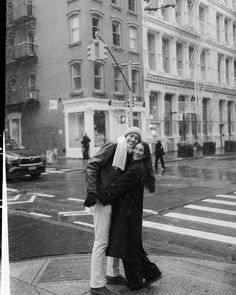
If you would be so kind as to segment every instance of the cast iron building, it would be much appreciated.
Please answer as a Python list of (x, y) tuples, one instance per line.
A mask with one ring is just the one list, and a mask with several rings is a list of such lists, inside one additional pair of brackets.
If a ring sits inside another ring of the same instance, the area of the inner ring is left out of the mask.
[[(74, 0), (8, 0), (7, 21), (7, 45), (6, 52), (7, 56), (6, 77), (6, 134), (25, 145), (38, 150), (57, 149), (59, 155), (63, 154), (64, 149), (66, 157), (81, 157), (81, 139), (85, 131), (91, 139), (91, 154), (105, 142), (112, 140), (124, 132), (128, 125), (127, 117), (129, 109), (125, 106), (128, 95), (128, 88), (118, 68), (109, 54), (107, 59), (94, 62), (88, 60), (88, 47), (95, 38), (96, 30), (103, 39), (122, 68), (124, 75), (132, 86), (133, 108), (133, 124), (145, 130), (145, 115), (143, 87), (142, 42), (142, 2), (137, 0), (122, 1), (118, 0), (90, 0), (86, 1)], [(130, 61), (132, 67), (127, 67)]]
[[(159, 138), (163, 138), (167, 151), (177, 150), (177, 142), (197, 142), (201, 145), (206, 141), (215, 141), (217, 147), (223, 147), (225, 140), (235, 139), (236, 133), (236, 0), (224, 0), (176, 0), (176, 7), (161, 10), (145, 12), (143, 18), (143, 41), (144, 63), (144, 94), (147, 108), (146, 115), (148, 130), (147, 138), (153, 143)], [(158, 6), (165, 4), (165, 0), (158, 0)]]

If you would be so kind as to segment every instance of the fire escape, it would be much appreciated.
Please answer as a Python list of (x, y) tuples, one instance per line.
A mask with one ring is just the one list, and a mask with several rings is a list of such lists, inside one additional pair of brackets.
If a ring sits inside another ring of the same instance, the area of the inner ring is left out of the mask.
[[(34, 33), (36, 18), (35, 20), (34, 7), (32, 1), (28, 0), (27, 3), (23, 1), (18, 1), (17, 5), (13, 5), (13, 0), (7, 0), (7, 12), (6, 35), (6, 82), (6, 107), (29, 101), (33, 97), (35, 101), (38, 97), (38, 90), (34, 89), (30, 89), (30, 87), (24, 87), (21, 89), (17, 86), (17, 82), (20, 75), (27, 75), (27, 71), (27, 66), (36, 64), (37, 60), (37, 48), (33, 40), (33, 31)], [(19, 41), (19, 34), (24, 36), (24, 40)], [(28, 31), (32, 32), (31, 35), (24, 33)], [(26, 69), (26, 70), (21, 71), (22, 68)]]

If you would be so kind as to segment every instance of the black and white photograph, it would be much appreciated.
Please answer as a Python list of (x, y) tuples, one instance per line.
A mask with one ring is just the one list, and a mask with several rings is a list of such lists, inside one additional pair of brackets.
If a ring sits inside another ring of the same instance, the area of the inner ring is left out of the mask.
[(236, 295), (236, 0), (5, 0), (5, 94), (1, 140), (2, 185), (1, 214), (2, 223), (1, 246), (0, 295), (110, 295), (114, 294), (159, 295)]

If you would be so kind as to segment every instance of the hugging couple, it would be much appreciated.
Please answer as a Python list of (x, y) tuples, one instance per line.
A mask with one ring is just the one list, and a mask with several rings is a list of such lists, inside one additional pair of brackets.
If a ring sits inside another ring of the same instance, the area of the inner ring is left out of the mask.
[[(130, 127), (123, 136), (118, 137), (116, 143), (107, 143), (97, 152), (93, 158), (88, 161), (86, 174), (87, 184), (87, 196), (83, 206), (90, 207), (93, 213), (95, 238), (92, 252), (91, 265), (90, 294), (97, 295), (101, 295), (115, 294), (105, 286), (104, 276), (105, 274), (105, 257), (107, 256), (106, 285), (125, 284), (131, 290), (139, 290), (155, 282), (161, 278), (161, 272), (157, 266), (149, 260), (143, 248), (142, 241), (142, 220), (144, 188), (148, 189), (151, 194), (155, 191), (155, 179), (149, 145), (142, 141), (142, 137), (141, 130), (136, 127)], [(119, 259), (122, 259), (125, 273), (125, 278), (120, 275), (119, 270)]]

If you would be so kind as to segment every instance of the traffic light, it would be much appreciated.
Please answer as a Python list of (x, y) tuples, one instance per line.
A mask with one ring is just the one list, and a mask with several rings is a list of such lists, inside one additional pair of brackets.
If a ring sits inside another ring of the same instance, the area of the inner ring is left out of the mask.
[(101, 41), (94, 40), (87, 48), (88, 50), (88, 60), (91, 61), (105, 61), (107, 58), (107, 54), (108, 50), (107, 49), (107, 45)]
[(112, 103), (111, 98), (108, 102), (108, 104), (110, 107)]
[(95, 58), (95, 50), (94, 43), (91, 43), (87, 48), (88, 59), (89, 61), (93, 61), (97, 60)]

